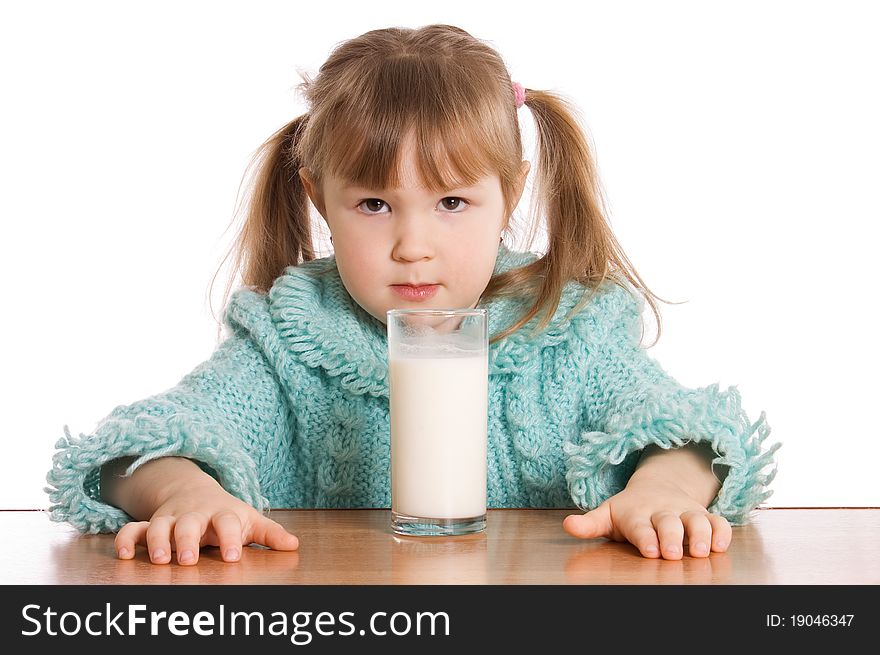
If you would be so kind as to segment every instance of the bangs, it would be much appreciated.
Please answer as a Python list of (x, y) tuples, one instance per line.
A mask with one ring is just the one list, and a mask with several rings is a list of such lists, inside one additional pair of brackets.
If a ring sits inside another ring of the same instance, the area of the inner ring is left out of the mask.
[(404, 57), (378, 69), (376, 79), (369, 80), (326, 117), (321, 135), (322, 155), (319, 169), (348, 184), (373, 189), (399, 188), (404, 177), (401, 167), (404, 146), (411, 146), (416, 169), (415, 176), (422, 186), (433, 192), (473, 185), (485, 176), (506, 170), (506, 154), (511, 150), (503, 137), (501, 121), (495, 117), (480, 85), (476, 84), (473, 70), (454, 77), (428, 60)]
[(359, 130), (349, 130), (340, 136), (336, 144), (343, 147), (327, 153), (327, 171), (346, 184), (372, 189), (390, 189), (400, 187), (405, 176), (402, 167), (402, 155), (407, 139), (411, 139), (417, 178), (421, 185), (433, 192), (473, 185), (486, 176), (501, 169), (488, 149), (479, 147), (486, 134), (476, 129), (469, 134), (461, 130), (448, 130), (423, 124), (411, 127), (404, 132), (394, 132), (385, 139), (377, 140), (375, 128), (361, 122)]

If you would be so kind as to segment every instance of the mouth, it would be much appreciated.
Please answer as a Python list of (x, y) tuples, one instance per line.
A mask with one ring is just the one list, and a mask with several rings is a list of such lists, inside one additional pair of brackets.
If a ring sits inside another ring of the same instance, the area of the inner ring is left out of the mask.
[(414, 301), (424, 301), (434, 296), (439, 289), (439, 285), (434, 284), (418, 285), (413, 285), (405, 284), (403, 285), (391, 285), (391, 289), (399, 296), (404, 299)]

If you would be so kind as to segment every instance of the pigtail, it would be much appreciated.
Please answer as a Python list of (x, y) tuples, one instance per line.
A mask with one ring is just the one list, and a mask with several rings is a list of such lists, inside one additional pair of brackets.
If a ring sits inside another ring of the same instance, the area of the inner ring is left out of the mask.
[(296, 118), (277, 131), (262, 144), (253, 157), (245, 173), (245, 179), (252, 168), (256, 170), (247, 200), (247, 213), (237, 236), (223, 262), (234, 252), (233, 273), (230, 277), (224, 296), (224, 307), (236, 274), (240, 274), (242, 285), (266, 294), (276, 278), (281, 275), (286, 267), (315, 259), (308, 197), (298, 174), (300, 166), (297, 156), (297, 143), (310, 118), (307, 113)]
[(525, 103), (530, 109), (536, 125), (537, 169), (535, 173), (529, 222), (532, 226), (531, 240), (542, 215), (546, 221), (548, 248), (546, 254), (529, 265), (494, 277), (488, 285), (483, 298), (526, 293), (535, 302), (518, 321), (492, 339), (498, 340), (513, 332), (543, 311), (543, 315), (534, 332), (539, 332), (548, 326), (558, 307), (564, 286), (573, 279), (587, 287), (587, 293), (568, 314), (573, 315), (586, 306), (606, 279), (626, 288), (625, 278), (633, 288), (647, 290), (646, 297), (657, 319), (659, 340), (661, 319), (651, 293), (644, 284), (615, 238), (608, 222), (606, 206), (594, 158), (576, 109), (564, 98), (551, 92), (525, 89)]

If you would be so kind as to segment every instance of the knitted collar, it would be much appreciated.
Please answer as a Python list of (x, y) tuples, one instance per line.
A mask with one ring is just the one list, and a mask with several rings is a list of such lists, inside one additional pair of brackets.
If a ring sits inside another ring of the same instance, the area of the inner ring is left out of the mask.
[[(269, 312), (284, 347), (290, 355), (313, 367), (323, 367), (330, 376), (340, 376), (340, 383), (352, 393), (388, 397), (387, 364), (387, 326), (368, 313), (355, 302), (344, 286), (335, 263), (335, 255), (294, 266), (287, 267), (269, 291)], [(569, 282), (549, 327), (532, 340), (529, 334), (539, 321), (540, 314), (503, 340), (490, 345), (489, 374), (516, 373), (543, 347), (566, 340), (569, 321), (564, 318), (580, 298), (585, 287)], [(496, 298), (476, 306), (488, 309), (488, 330), (490, 338), (515, 322), (528, 307), (521, 299)], [(510, 251), (502, 242), (499, 247), (493, 276), (537, 260), (535, 253)]]

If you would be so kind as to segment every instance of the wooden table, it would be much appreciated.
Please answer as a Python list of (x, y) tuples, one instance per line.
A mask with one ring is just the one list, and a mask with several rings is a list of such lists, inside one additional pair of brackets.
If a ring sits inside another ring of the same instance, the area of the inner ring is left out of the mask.
[(550, 584), (771, 584), (880, 584), (877, 550), (880, 543), (880, 509), (864, 509), (760, 509), (750, 525), (733, 528), (733, 540), (728, 552), (697, 559), (687, 556), (677, 561), (642, 558), (632, 545), (599, 539), (579, 541), (562, 531), (561, 521), (572, 510), (490, 510), (485, 533), (456, 537), (401, 537), (390, 532), (390, 510), (273, 510), (270, 515), (300, 538), (299, 551), (279, 552), (256, 547), (245, 548), (239, 563), (223, 563), (216, 548), (204, 548), (197, 566), (152, 565), (141, 546), (134, 560), (116, 559), (113, 535), (81, 535), (68, 525), (52, 523), (42, 511), (0, 511), (1, 584)]

